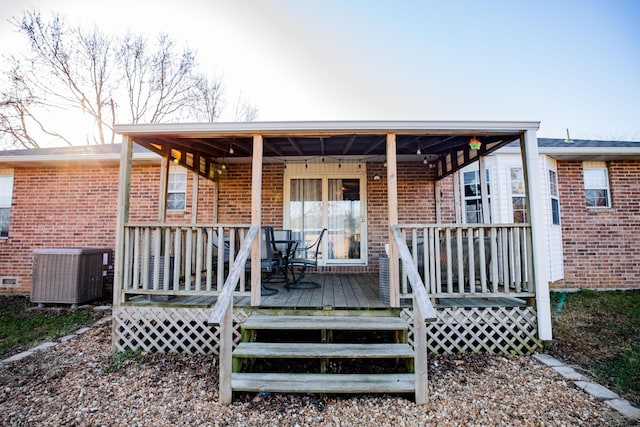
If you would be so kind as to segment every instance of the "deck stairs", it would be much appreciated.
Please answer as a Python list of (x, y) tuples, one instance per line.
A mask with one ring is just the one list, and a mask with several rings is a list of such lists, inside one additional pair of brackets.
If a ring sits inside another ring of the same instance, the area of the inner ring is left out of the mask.
[(264, 392), (348, 394), (373, 393), (415, 393), (415, 376), (413, 372), (414, 352), (408, 341), (408, 323), (399, 317), (390, 315), (261, 315), (251, 315), (242, 326), (242, 340), (232, 353), (233, 367), (231, 381), (232, 391)]

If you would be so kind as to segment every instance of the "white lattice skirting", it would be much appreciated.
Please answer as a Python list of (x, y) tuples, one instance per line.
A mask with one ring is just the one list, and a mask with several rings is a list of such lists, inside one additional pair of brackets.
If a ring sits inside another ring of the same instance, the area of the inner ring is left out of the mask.
[[(114, 333), (114, 346), (116, 351), (135, 350), (140, 349), (147, 352), (218, 355), (219, 330), (208, 325), (208, 318), (211, 312), (211, 308), (171, 308), (124, 306), (114, 309), (113, 321)], [(234, 341), (236, 345), (241, 339), (239, 324), (246, 320), (246, 315), (243, 310), (234, 310), (233, 316), (234, 324)]]
[[(428, 352), (434, 354), (484, 353), (495, 354), (529, 354), (542, 349), (542, 343), (537, 336), (537, 312), (531, 307), (479, 307), (475, 308), (441, 308), (436, 310), (439, 319), (429, 325), (427, 331)], [(413, 326), (413, 311), (404, 309), (400, 315)], [(409, 341), (413, 346), (413, 327), (410, 328)]]
[[(531, 354), (541, 348), (541, 342), (537, 337), (537, 318), (535, 310), (530, 307), (480, 307), (476, 308), (437, 308), (438, 320), (428, 326), (428, 351), (432, 354), (470, 353), (475, 352), (497, 354)], [(203, 308), (170, 308), (123, 306), (114, 309), (114, 346), (116, 351), (134, 350), (139, 349), (149, 352), (218, 355), (219, 329), (210, 327), (207, 322), (211, 309)], [(243, 309), (235, 309), (233, 314), (234, 324), (234, 344), (241, 340), (240, 325), (248, 317)], [(410, 343), (413, 344), (413, 314), (411, 310), (404, 309), (400, 315), (411, 325), (409, 337)]]

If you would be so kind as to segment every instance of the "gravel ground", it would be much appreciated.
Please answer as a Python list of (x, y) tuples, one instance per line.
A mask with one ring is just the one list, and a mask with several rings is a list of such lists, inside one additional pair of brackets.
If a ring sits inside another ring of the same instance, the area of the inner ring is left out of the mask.
[(630, 425), (615, 412), (578, 389), (554, 372), (528, 357), (502, 357), (478, 355), (430, 358), (430, 404), (417, 406), (409, 399), (397, 396), (335, 397), (243, 394), (235, 397), (232, 406), (218, 404), (217, 370), (211, 357), (138, 355), (119, 361), (110, 351), (110, 325), (106, 324), (42, 353), (0, 368), (0, 421), (1, 425), (156, 426), (170, 425), (207, 426), (444, 426), (612, 426)]

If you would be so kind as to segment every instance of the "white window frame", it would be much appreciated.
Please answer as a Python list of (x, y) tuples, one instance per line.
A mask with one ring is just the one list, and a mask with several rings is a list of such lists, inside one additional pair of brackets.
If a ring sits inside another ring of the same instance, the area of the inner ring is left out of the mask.
[[(460, 181), (463, 210), (464, 210), (463, 223), (481, 223), (478, 221), (470, 222), (468, 221), (467, 202), (473, 200), (480, 203), (480, 211), (481, 215), (485, 214), (482, 210), (482, 188), (480, 180), (480, 173), (478, 169), (464, 170), (466, 169), (460, 170)], [(466, 189), (465, 174), (474, 173), (477, 180), (478, 192), (476, 196), (466, 196)], [(491, 175), (490, 168), (485, 168), (486, 183), (488, 192), (487, 197), (489, 210), (488, 215), (490, 221), (491, 215)], [(482, 218), (483, 222), (488, 223), (487, 219)]]
[[(558, 184), (557, 171), (552, 168), (548, 169), (549, 188), (550, 202), (551, 224), (558, 227), (561, 223), (560, 209), (559, 192)], [(556, 217), (554, 214), (554, 201), (557, 208), (557, 223), (556, 221)]]
[[(167, 211), (174, 212), (184, 212), (186, 208), (187, 173), (186, 169), (177, 165), (171, 165), (169, 169), (167, 189)], [(183, 207), (170, 207), (169, 205), (172, 195), (179, 195), (183, 195)]]
[[(323, 227), (328, 227), (328, 217), (326, 207), (328, 203), (328, 180), (333, 178), (360, 179), (360, 197), (362, 220), (360, 233), (361, 245), (361, 255), (360, 260), (351, 259), (347, 260), (339, 259), (328, 259), (324, 256), (318, 259), (318, 266), (335, 266), (339, 265), (360, 266), (368, 264), (367, 207), (367, 174), (365, 164), (344, 162), (346, 163), (323, 163), (287, 164), (284, 175), (283, 220), (283, 228), (288, 229), (290, 225), (290, 211), (289, 213), (291, 183), (292, 179), (322, 179), (323, 207)], [(328, 239), (322, 239), (322, 254), (328, 254)]]
[[(509, 178), (511, 198), (511, 202), (510, 206), (512, 221), (516, 223), (515, 217), (514, 200), (517, 199), (523, 199), (524, 205), (523, 220), (524, 218), (523, 224), (528, 222), (526, 206), (527, 206), (526, 195), (526, 184), (524, 178), (524, 170), (522, 166), (511, 166), (508, 170), (509, 174)], [(519, 169), (522, 180), (521, 184), (522, 192), (515, 192), (514, 189), (513, 171)]]
[(6, 227), (6, 236), (2, 229), (5, 224), (0, 224), (0, 239), (7, 239), (9, 235), (10, 220), (12, 203), (14, 182), (14, 173), (13, 169), (0, 169), (0, 209), (8, 211)]
[[(588, 209), (609, 209), (612, 207), (608, 168), (606, 162), (602, 161), (585, 161), (583, 164), (583, 183), (585, 198), (585, 204)], [(588, 191), (594, 191), (605, 191), (606, 195), (605, 200), (606, 204), (605, 206), (589, 205), (589, 197), (587, 194)], [(605, 180), (604, 185), (593, 185), (593, 182), (587, 178), (588, 171), (603, 171)]]

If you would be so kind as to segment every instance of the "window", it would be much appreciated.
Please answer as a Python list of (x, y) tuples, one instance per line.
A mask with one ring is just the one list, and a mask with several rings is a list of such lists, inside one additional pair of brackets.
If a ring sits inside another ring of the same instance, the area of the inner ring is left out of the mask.
[(13, 184), (13, 171), (4, 171), (0, 170), (0, 238), (7, 238), (9, 230), (10, 214), (12, 200)]
[(527, 223), (526, 206), (525, 185), (524, 180), (523, 169), (520, 167), (511, 168), (510, 174), (511, 176), (511, 191), (512, 197), (513, 219), (514, 223)]
[(559, 197), (558, 192), (557, 173), (553, 170), (549, 170), (549, 188), (551, 200), (551, 204), (552, 220), (553, 225), (560, 225), (560, 216)]
[(187, 174), (184, 168), (177, 166), (171, 166), (169, 172), (167, 193), (167, 210), (184, 210), (186, 203), (186, 194)]
[(607, 208), (611, 206), (607, 167), (605, 162), (584, 162), (583, 167), (584, 186), (585, 192), (586, 206), (590, 208)]
[[(464, 205), (467, 223), (483, 223), (482, 208), (482, 198), (480, 181), (479, 176), (479, 171), (474, 171), (464, 172), (463, 176), (464, 194)], [(489, 198), (490, 192), (490, 178), (489, 169), (485, 169), (486, 173), (487, 191)], [(491, 210), (489, 206), (489, 214)]]
[(2, 277), (0, 280), (0, 286), (5, 287), (16, 287), (18, 284), (18, 279), (15, 277)]

